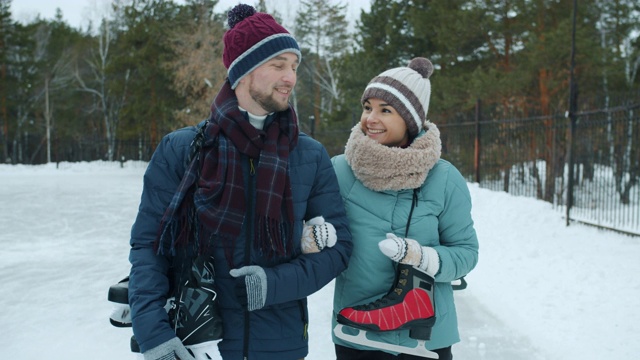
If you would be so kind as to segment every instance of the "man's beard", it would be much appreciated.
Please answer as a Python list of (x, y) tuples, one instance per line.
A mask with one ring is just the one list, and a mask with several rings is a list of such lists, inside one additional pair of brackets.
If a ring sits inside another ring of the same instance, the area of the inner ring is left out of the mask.
[(267, 94), (256, 89), (252, 86), (249, 87), (249, 93), (253, 100), (264, 109), (268, 113), (283, 111), (287, 110), (289, 106), (288, 102), (280, 103), (274, 99), (272, 95)]

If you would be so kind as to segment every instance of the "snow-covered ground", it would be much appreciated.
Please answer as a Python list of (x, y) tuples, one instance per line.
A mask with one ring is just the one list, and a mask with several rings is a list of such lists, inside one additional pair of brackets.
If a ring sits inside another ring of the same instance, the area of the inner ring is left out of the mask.
[[(561, 215), (545, 202), (486, 190), (469, 184), (474, 203), (473, 214), (480, 242), (480, 263), (468, 277), (469, 288), (456, 293), (462, 342), (454, 346), (454, 359), (527, 359), (602, 359), (631, 360), (640, 357), (640, 299), (640, 238), (629, 237), (580, 225), (566, 227)], [(119, 163), (93, 162), (89, 163), (31, 166), (0, 165), (0, 278), (2, 282), (0, 301), (0, 353), (3, 359), (62, 359), (67, 360), (134, 359), (128, 348), (131, 330), (112, 327), (108, 320), (112, 306), (106, 301), (108, 287), (128, 274), (129, 231), (137, 211), (145, 163), (127, 162), (122, 169)], [(330, 336), (331, 295), (334, 287), (331, 283), (310, 298), (310, 360), (324, 360), (335, 358)]]

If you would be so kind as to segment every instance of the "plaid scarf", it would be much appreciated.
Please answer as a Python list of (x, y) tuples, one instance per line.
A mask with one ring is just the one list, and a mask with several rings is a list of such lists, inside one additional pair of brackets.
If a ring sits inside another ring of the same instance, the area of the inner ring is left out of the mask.
[(245, 197), (241, 153), (258, 162), (254, 175), (257, 179), (254, 230), (254, 246), (266, 257), (284, 256), (292, 252), (293, 204), (288, 168), (289, 153), (297, 145), (298, 131), (296, 113), (292, 109), (274, 114), (275, 118), (264, 131), (256, 129), (239, 110), (236, 95), (226, 81), (211, 107), (212, 113), (206, 125), (196, 136), (192, 145), (200, 148), (194, 155), (175, 194), (162, 219), (158, 239), (158, 253), (170, 249), (173, 254), (176, 246), (192, 243), (196, 244), (200, 253), (209, 245), (209, 239), (219, 238), (226, 242), (227, 256), (230, 266), (235, 241), (240, 234), (249, 201)]

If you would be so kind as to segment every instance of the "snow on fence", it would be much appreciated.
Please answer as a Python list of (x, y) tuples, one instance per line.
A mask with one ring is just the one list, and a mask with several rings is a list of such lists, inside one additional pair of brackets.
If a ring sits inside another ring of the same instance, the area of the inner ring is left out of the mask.
[(469, 181), (477, 182), (483, 187), (516, 195), (535, 197), (552, 203), (556, 209), (566, 217), (567, 223), (575, 221), (640, 237), (640, 103), (612, 108), (576, 113), (576, 121), (572, 132), (570, 119), (563, 116), (547, 116), (522, 119), (477, 121), (440, 126), (443, 142), (443, 157), (452, 161)]

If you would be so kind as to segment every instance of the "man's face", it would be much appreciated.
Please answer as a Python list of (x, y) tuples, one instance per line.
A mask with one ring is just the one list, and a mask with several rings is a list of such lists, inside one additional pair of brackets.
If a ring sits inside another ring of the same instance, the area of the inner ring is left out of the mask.
[(288, 101), (296, 83), (297, 79), (298, 57), (292, 53), (283, 53), (271, 59), (254, 70), (240, 81), (246, 83), (252, 103), (249, 107), (242, 106), (247, 110), (256, 115), (261, 115), (279, 111), (285, 111), (288, 107)]

